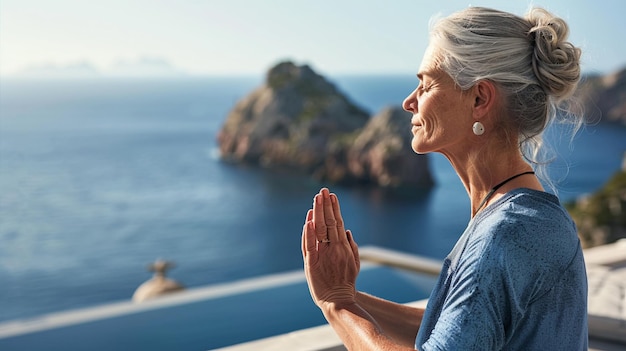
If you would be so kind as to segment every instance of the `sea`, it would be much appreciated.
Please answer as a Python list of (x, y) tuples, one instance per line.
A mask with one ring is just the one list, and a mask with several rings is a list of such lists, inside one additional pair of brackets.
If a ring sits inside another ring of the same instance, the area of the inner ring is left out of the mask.
[[(0, 322), (130, 299), (135, 289), (152, 275), (145, 267), (158, 258), (176, 263), (168, 275), (190, 288), (302, 269), (300, 242), (302, 225), (315, 193), (323, 186), (338, 194), (347, 228), (351, 229), (359, 246), (373, 245), (443, 260), (467, 224), (470, 212), (466, 191), (446, 159), (439, 155), (429, 155), (436, 186), (412, 197), (395, 196), (373, 188), (341, 186), (320, 182), (305, 175), (222, 162), (215, 137), (233, 105), (263, 83), (263, 75), (154, 78), (104, 78), (64, 80), (0, 79)], [(584, 126), (572, 139), (568, 134), (570, 127), (551, 127), (547, 137), (558, 158), (548, 167), (558, 195), (564, 203), (599, 189), (621, 166), (626, 146), (626, 129), (623, 125), (598, 123)], [(412, 74), (402, 75), (342, 75), (326, 77), (354, 102), (374, 115), (389, 105), (398, 105), (418, 82)]]

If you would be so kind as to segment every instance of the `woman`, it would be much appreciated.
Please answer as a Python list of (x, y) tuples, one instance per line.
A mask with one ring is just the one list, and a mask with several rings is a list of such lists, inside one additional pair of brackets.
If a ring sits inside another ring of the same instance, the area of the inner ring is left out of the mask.
[(568, 28), (565, 22), (542, 9), (533, 9), (524, 18), (491, 9), (473, 7), (437, 21), (431, 29), (430, 42), (418, 72), (419, 86), (403, 102), (404, 109), (411, 113), (412, 148), (418, 153), (438, 152), (446, 156), (460, 177), (470, 197), (472, 219), (448, 257), (425, 310), (413, 308), (387, 301), (356, 291), (355, 282), (359, 269), (358, 249), (351, 232), (345, 230), (337, 197), (324, 188), (315, 196), (313, 208), (308, 212), (303, 230), (303, 254), (307, 279), (312, 297), (349, 350), (587, 350), (586, 276), (582, 252), (574, 224), (555, 196), (545, 192), (531, 165), (538, 166), (537, 157), (543, 131), (574, 91), (580, 76), (580, 50), (567, 42)]

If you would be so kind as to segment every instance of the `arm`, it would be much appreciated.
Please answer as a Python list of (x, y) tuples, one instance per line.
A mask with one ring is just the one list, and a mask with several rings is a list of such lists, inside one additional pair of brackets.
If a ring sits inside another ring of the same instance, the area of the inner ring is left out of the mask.
[(386, 300), (361, 292), (357, 292), (356, 299), (357, 303), (373, 317), (385, 333), (399, 344), (413, 347), (424, 313), (424, 309), (404, 305)]
[(413, 350), (414, 340), (408, 345), (400, 345), (393, 340), (387, 335), (384, 332), (371, 315), (356, 303), (348, 305), (329, 304), (321, 308), (324, 315), (337, 334), (342, 340), (348, 350), (377, 350), (390, 351)]
[[(302, 235), (302, 248), (307, 281), (312, 298), (335, 331), (349, 349), (362, 350), (412, 350), (418, 326), (421, 321), (421, 311), (356, 292), (355, 283), (359, 268), (358, 249), (349, 231), (344, 229), (337, 198), (325, 188), (315, 197), (313, 209), (308, 212)], [(375, 319), (380, 318), (383, 326)]]

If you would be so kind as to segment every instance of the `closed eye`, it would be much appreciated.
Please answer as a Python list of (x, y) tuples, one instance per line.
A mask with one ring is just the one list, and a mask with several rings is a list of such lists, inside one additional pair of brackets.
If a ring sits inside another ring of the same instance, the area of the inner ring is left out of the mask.
[(430, 90), (431, 86), (432, 85), (423, 84), (425, 83), (421, 82), (420, 83), (417, 88), (418, 92), (428, 92)]

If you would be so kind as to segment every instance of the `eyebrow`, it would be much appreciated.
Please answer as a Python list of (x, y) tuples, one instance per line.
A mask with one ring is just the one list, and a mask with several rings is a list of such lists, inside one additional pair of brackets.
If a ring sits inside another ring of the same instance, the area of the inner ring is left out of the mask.
[(417, 77), (420, 81), (424, 79), (423, 78), (424, 76), (428, 76), (434, 78), (435, 78), (435, 72), (432, 70), (427, 70), (425, 71), (419, 71), (416, 75)]

